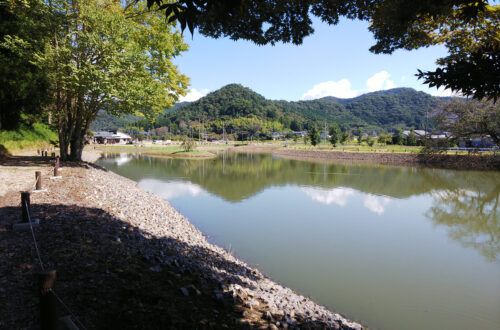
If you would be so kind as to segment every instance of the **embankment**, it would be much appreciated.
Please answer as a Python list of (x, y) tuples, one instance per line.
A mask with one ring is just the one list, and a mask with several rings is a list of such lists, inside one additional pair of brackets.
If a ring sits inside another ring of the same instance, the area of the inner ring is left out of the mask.
[(328, 151), (312, 150), (293, 150), (273, 149), (272, 153), (277, 155), (295, 158), (312, 159), (322, 159), (372, 163), (377, 164), (409, 166), (424, 166), (442, 168), (468, 170), (500, 170), (500, 155), (458, 155), (446, 154), (424, 153), (391, 153), (359, 152)]
[[(362, 329), (360, 325), (351, 321), (276, 283), (223, 249), (208, 242), (202, 233), (166, 201), (137, 187), (135, 182), (89, 164), (63, 164), (62, 179), (48, 180), (50, 168), (43, 167), (45, 192), (32, 194), (32, 216), (41, 220), (35, 231), (42, 261), (46, 268), (55, 268), (58, 273), (56, 292), (86, 328), (307, 328)], [(9, 227), (20, 219), (19, 194), (17, 189), (3, 196), (0, 203), (0, 302), (0, 328), (30, 328), (38, 322), (37, 301), (34, 285), (39, 266), (30, 231), (14, 232)], [(6, 161), (0, 168), (5, 174), (12, 170), (10, 164)], [(67, 311), (60, 305), (60, 315), (68, 315)], [(12, 167), (24, 166), (19, 159)], [(31, 159), (25, 166), (33, 166), (36, 160)], [(5, 175), (6, 180), (17, 180), (9, 175)]]

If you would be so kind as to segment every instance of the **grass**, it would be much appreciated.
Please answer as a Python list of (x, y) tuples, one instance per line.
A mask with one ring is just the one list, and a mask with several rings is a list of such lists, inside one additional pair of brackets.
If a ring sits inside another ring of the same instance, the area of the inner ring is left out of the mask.
[(163, 155), (186, 156), (213, 156), (213, 154), (202, 150), (198, 150), (184, 151), (183, 147), (179, 145), (171, 146), (151, 146), (143, 147), (128, 145), (107, 145), (105, 146), (96, 146), (96, 148), (100, 150), (121, 151), (130, 151), (132, 152), (137, 151), (142, 153), (158, 155)]
[(297, 150), (309, 150), (332, 151), (369, 152), (388, 152), (390, 153), (395, 152), (418, 153), (422, 151), (422, 147), (417, 147), (394, 145), (375, 145), (371, 147), (366, 144), (359, 145), (357, 144), (350, 144), (342, 145), (340, 144), (334, 147), (330, 144), (322, 143), (314, 147), (312, 145), (296, 144), (289, 144), (287, 148), (291, 148)]
[(42, 123), (34, 123), (31, 127), (25, 124), (20, 124), (17, 130), (4, 130), (0, 131), (0, 144), (10, 153), (22, 150), (30, 150), (49, 147), (57, 143), (58, 139), (57, 133), (53, 131), (46, 125)]

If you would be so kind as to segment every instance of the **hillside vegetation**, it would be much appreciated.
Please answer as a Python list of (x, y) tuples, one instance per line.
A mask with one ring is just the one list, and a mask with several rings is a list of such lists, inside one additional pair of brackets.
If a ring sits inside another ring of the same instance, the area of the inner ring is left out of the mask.
[(325, 119), (328, 124), (335, 122), (344, 130), (350, 130), (360, 127), (364, 128), (365, 132), (370, 131), (382, 132), (398, 128), (409, 128), (422, 129), (429, 124), (426, 119), (428, 113), (437, 103), (438, 98), (409, 88), (400, 88), (364, 94), (355, 98), (343, 99), (332, 97), (327, 97), (315, 100), (294, 102), (269, 100), (250, 89), (237, 84), (230, 84), (196, 101), (180, 106), (173, 110), (157, 116), (154, 122), (140, 120), (128, 124), (139, 128), (148, 129), (166, 126), (171, 128), (171, 132), (187, 131), (190, 126), (196, 130), (199, 122), (204, 122), (209, 131), (220, 134), (222, 130), (223, 121), (227, 131), (244, 129), (251, 132), (259, 131), (261, 132), (288, 129), (295, 131), (303, 129), (309, 129), (314, 125), (323, 127)]
[(27, 149), (34, 149), (47, 147), (56, 144), (58, 139), (57, 133), (49, 128), (46, 124), (40, 123), (35, 123), (30, 126), (29, 124), (21, 123), (16, 130), (4, 130), (0, 131), (0, 150), (11, 152)]

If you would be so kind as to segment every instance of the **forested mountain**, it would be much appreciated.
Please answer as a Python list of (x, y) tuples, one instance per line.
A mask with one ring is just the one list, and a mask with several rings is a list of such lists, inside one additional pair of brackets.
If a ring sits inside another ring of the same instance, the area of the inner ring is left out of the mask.
[[(91, 123), (91, 129), (95, 132), (103, 130), (109, 130), (107, 131), (116, 130), (120, 128), (125, 127), (131, 124), (142, 120), (142, 117), (130, 114), (126, 114), (119, 116), (112, 115), (103, 110), (100, 110), (95, 121)], [(190, 102), (180, 102), (170, 109), (166, 109), (165, 113), (171, 112), (181, 106), (188, 104)]]
[(396, 128), (408, 128), (423, 129), (426, 124), (426, 115), (430, 109), (436, 105), (438, 98), (410, 88), (400, 88), (364, 94), (354, 98), (344, 99), (330, 97), (314, 100), (292, 102), (268, 100), (250, 89), (237, 84), (230, 84), (205, 96), (197, 101), (182, 105), (157, 117), (154, 123), (144, 120), (136, 121), (131, 125), (146, 129), (164, 126), (175, 127), (173, 131), (195, 125), (200, 122), (208, 123), (214, 133), (221, 133), (223, 121), (226, 128), (239, 129), (243, 127), (247, 130), (261, 131), (264, 127), (269, 130), (279, 130), (285, 128), (293, 130), (307, 129), (314, 125), (322, 126), (325, 120), (329, 123), (336, 122), (345, 130), (362, 127), (367, 131), (387, 131)]

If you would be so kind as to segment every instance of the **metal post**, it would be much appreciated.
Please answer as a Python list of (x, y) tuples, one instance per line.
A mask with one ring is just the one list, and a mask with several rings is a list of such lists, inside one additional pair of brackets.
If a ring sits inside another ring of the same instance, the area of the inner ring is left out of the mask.
[(25, 191), (21, 192), (21, 199), (22, 217), (22, 221), (26, 223), (29, 222), (30, 202), (30, 192), (28, 191)]
[(36, 182), (36, 190), (42, 190), (42, 180), (41, 171), (37, 171), (35, 172)]
[(56, 270), (48, 270), (40, 273), (38, 279), (38, 285), (40, 297), (40, 330), (52, 330), (57, 328), (57, 309), (56, 311), (57, 301), (54, 295), (53, 290), (56, 277)]

